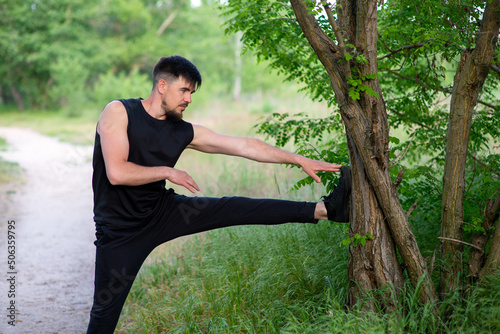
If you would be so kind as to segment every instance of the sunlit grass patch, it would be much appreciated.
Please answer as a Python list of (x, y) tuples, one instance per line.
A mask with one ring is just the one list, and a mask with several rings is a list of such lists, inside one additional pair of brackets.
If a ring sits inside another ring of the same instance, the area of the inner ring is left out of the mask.
[(58, 138), (58, 139), (75, 144), (89, 145), (93, 144), (96, 123), (99, 116), (98, 112), (83, 112), (79, 116), (73, 117), (68, 117), (65, 113), (58, 111), (22, 111), (11, 109), (0, 109), (1, 126), (29, 128), (46, 135)]
[[(14, 181), (20, 177), (22, 170), (18, 163), (7, 161), (0, 157), (0, 185), (8, 183)], [(7, 143), (5, 139), (0, 137), (0, 151), (3, 151), (7, 149)]]
[(18, 163), (7, 161), (0, 157), (0, 184), (3, 184), (11, 182), (15, 180), (19, 177), (21, 173), (21, 169)]

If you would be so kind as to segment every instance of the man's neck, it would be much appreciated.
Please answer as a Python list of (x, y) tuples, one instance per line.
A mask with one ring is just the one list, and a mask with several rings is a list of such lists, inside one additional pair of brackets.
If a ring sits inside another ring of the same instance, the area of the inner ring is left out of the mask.
[(155, 97), (152, 93), (147, 99), (141, 101), (144, 108), (148, 114), (154, 118), (161, 120), (165, 120), (166, 116), (165, 115), (161, 109), (161, 103), (160, 103), (154, 100), (159, 99), (159, 97)]

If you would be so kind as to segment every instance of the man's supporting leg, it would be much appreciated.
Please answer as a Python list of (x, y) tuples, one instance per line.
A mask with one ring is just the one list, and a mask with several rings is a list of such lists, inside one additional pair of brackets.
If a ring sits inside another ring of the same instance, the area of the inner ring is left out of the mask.
[(112, 231), (106, 228), (98, 228), (98, 233), (100, 236), (96, 242), (96, 259), (95, 278), (94, 301), (91, 312), (89, 325), (87, 331), (88, 334), (110, 334), (114, 332), (117, 323), (122, 309), (128, 294), (136, 276), (141, 266), (145, 259), (152, 250), (151, 242), (144, 235), (141, 231)]

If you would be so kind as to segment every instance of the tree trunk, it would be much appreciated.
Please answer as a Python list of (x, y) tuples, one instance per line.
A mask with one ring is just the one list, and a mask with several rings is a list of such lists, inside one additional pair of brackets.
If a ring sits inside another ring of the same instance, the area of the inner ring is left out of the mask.
[[(351, 233), (365, 234), (374, 232), (375, 241), (351, 249), (349, 275), (359, 287), (350, 293), (350, 303), (356, 302), (360, 293), (364, 293), (366, 288), (379, 287), (391, 283), (400, 287), (403, 280), (392, 242), (396, 244), (407, 267), (411, 281), (416, 286), (422, 279), (419, 292), (420, 300), (424, 302), (433, 302), (437, 297), (414, 236), (410, 229), (407, 217), (401, 206), (396, 189), (393, 185), (389, 175), (388, 146), (388, 128), (387, 115), (378, 80), (369, 80), (364, 83), (381, 97), (372, 96), (360, 91), (360, 100), (354, 100), (349, 97), (349, 87), (346, 80), (352, 75), (351, 66), (359, 70), (361, 76), (377, 73), (377, 35), (376, 31), (377, 15), (377, 2), (373, 0), (364, 1), (346, 0), (342, 1), (342, 11), (339, 15), (340, 29), (336, 25), (336, 21), (332, 19), (330, 23), (337, 37), (337, 44), (321, 29), (314, 16), (308, 13), (306, 6), (301, 0), (291, 0), (292, 7), (303, 32), (328, 73), (346, 128), (353, 178), (353, 194), (351, 200)], [(346, 49), (343, 39), (356, 46), (357, 53), (365, 56), (367, 63), (350, 63), (345, 60)], [(386, 223), (390, 229), (391, 233), (387, 231)]]
[(25, 108), (22, 97), (21, 93), (18, 91), (16, 87), (12, 85), (13, 86), (10, 86), (11, 93), (16, 103), (18, 109), (20, 110), (24, 110)]
[[(377, 201), (375, 194), (366, 177), (361, 158), (351, 137), (348, 141), (351, 154), (350, 160), (353, 185), (350, 226), (349, 232), (351, 237), (356, 234), (365, 235), (369, 233), (373, 236), (373, 240), (367, 239), (366, 245), (350, 246), (349, 252), (348, 273), (349, 284), (348, 288), (347, 305), (352, 307), (370, 291), (391, 284), (397, 288), (401, 288), (404, 282), (404, 278), (401, 267), (398, 261), (394, 242)], [(381, 303), (390, 312), (393, 308), (392, 299), (388, 289)], [(374, 310), (374, 300), (370, 298), (364, 305), (367, 309)]]
[[(491, 229), (495, 227), (495, 224), (500, 215), (500, 193), (495, 200), (489, 199), (485, 207), (484, 213), (483, 226), (485, 232), (476, 233), (472, 238), (471, 244), (478, 248), (471, 248), (470, 258), (469, 262), (470, 276), (469, 283), (471, 284), (478, 280), (480, 273), (486, 274), (491, 270), (482, 268), (489, 267), (498, 267), (500, 259), (500, 244), (496, 244), (494, 239), (493, 242), (488, 259), (489, 265), (484, 267), (486, 258), (485, 254), (486, 246), (492, 235)], [(500, 242), (499, 237), (495, 235), (497, 239), (496, 242)]]
[[(498, 38), (500, 19), (500, 0), (487, 1), (480, 29), (476, 38), (476, 46), (474, 50), (467, 50), (463, 53), (459, 67), (455, 76), (450, 108), (450, 117), (447, 135), (447, 144), (445, 166), (443, 180), (443, 192), (441, 216), (442, 223), (441, 236), (449, 239), (462, 240), (462, 224), (464, 213), (465, 175), (465, 165), (473, 112), (489, 70)], [(458, 286), (458, 281), (462, 272), (462, 257), (463, 245), (460, 243), (444, 240), (442, 244), (441, 255), (444, 264), (441, 273), (440, 289), (443, 295), (455, 290)]]
[(492, 227), (496, 221), (496, 228), (493, 236), (490, 250), (487, 258), (485, 263), (483, 267), (479, 273), (479, 280), (483, 279), (485, 276), (496, 273), (500, 267), (500, 227), (498, 222), (500, 214), (500, 195), (498, 195), (495, 201), (491, 201), (488, 203), (485, 215), (485, 221), (490, 222)]
[(233, 101), (238, 102), (240, 99), (241, 92), (242, 76), (242, 54), (241, 56), (243, 44), (241, 40), (243, 34), (240, 30), (236, 33), (235, 46), (235, 51), (234, 55), (235, 59), (235, 68), (234, 70), (235, 76), (233, 88)]

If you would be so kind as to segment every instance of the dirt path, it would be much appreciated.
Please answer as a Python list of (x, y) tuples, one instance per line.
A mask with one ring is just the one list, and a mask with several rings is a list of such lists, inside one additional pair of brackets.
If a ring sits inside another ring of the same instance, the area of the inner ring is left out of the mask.
[[(0, 333), (17, 333), (28, 334), (50, 333), (73, 334), (85, 332), (92, 300), (94, 260), (94, 227), (92, 215), (91, 166), (92, 148), (70, 145), (25, 129), (13, 128), (0, 128), (0, 137), (7, 139), (9, 150), (0, 154), (3, 159), (16, 162), (25, 170), (24, 176), (25, 182), (15, 187), (15, 193), (7, 196), (4, 188), (1, 195), (0, 230)], [(14, 275), (8, 274), (7, 259), (7, 226), (9, 220), (15, 220), (16, 264)], [(17, 310), (15, 326), (8, 325), (8, 307), (13, 300)], [(8, 279), (15, 275), (15, 298), (9, 298), (8, 294), (10, 287)]]

